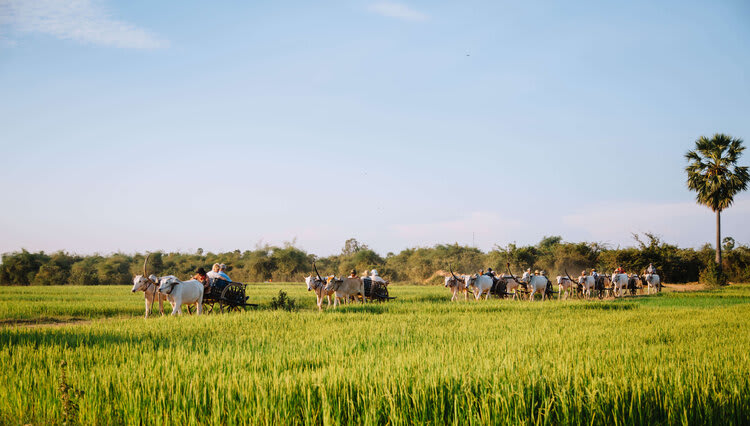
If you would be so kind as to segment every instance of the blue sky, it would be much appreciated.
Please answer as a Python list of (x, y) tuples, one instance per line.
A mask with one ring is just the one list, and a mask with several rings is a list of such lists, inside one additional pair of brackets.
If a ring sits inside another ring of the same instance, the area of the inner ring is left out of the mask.
[[(81, 253), (158, 250), (232, 250), (291, 241), (321, 256), (339, 251), (346, 239), (354, 236), (382, 253), (438, 243), (474, 244), (485, 250), (497, 245), (535, 243), (545, 235), (561, 235), (568, 241), (599, 241), (615, 245), (633, 245), (631, 232), (652, 232), (682, 246), (699, 246), (714, 239), (713, 217), (685, 187), (683, 155), (699, 136), (722, 132), (750, 139), (750, 4), (743, 1), (704, 2), (356, 1), (282, 2), (196, 2), (164, 3), (104, 0), (0, 0), (0, 152), (4, 207), (0, 213), (0, 251), (65, 249)], [(750, 196), (745, 192), (723, 216), (723, 233), (749, 244)]]

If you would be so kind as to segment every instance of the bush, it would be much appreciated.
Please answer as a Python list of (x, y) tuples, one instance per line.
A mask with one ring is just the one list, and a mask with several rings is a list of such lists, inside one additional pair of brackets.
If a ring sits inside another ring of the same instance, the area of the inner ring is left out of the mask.
[(699, 281), (704, 284), (711, 287), (723, 286), (728, 284), (727, 277), (723, 270), (717, 267), (714, 262), (709, 262), (707, 266), (700, 274)]
[(280, 290), (278, 296), (273, 298), (270, 305), (272, 309), (277, 310), (281, 310), (292, 311), (297, 309), (295, 300), (288, 297), (286, 293), (282, 290)]

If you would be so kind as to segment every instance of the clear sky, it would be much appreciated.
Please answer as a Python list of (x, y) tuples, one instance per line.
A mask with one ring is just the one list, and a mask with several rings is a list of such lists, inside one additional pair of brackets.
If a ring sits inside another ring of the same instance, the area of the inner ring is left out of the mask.
[[(347, 238), (354, 237), (383, 254), (409, 247), (458, 242), (487, 250), (497, 245), (537, 243), (544, 235), (561, 235), (567, 241), (597, 241), (617, 245), (633, 245), (632, 232), (654, 232), (670, 243), (695, 247), (714, 240), (714, 217), (686, 188), (683, 155), (699, 136), (722, 132), (750, 141), (750, 3), (746, 1), (405, 1), (232, 1), (0, 0), (0, 180), (1, 184), (0, 251), (64, 249), (80, 253), (158, 250), (230, 250), (290, 242), (321, 256), (338, 252)], [(750, 244), (750, 195), (743, 193), (723, 216), (723, 234)]]

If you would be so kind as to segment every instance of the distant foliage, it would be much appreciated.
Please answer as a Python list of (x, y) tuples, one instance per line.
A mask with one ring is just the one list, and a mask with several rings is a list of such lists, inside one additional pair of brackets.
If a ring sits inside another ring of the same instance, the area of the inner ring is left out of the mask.
[[(484, 252), (476, 248), (454, 244), (441, 244), (431, 247), (407, 248), (396, 254), (390, 252), (385, 258), (355, 239), (347, 240), (340, 254), (320, 258), (288, 243), (281, 247), (266, 245), (257, 247), (253, 250), (218, 253), (198, 251), (194, 253), (152, 253), (147, 268), (149, 274), (175, 275), (181, 278), (189, 278), (199, 266), (209, 270), (213, 263), (226, 263), (231, 278), (238, 282), (285, 281), (298, 282), (311, 273), (313, 260), (321, 274), (348, 275), (352, 268), (360, 272), (373, 269), (392, 282), (409, 282), (421, 284), (440, 284), (443, 279), (442, 273), (452, 269), (457, 273), (474, 273), (490, 267), (498, 273), (507, 273), (506, 263), (515, 275), (528, 268), (548, 271), (549, 276), (569, 274), (576, 276), (584, 269), (597, 268), (599, 272), (610, 273), (619, 265), (629, 272), (643, 272), (649, 263), (653, 263), (666, 282), (679, 283), (707, 280), (710, 275), (708, 269), (715, 256), (715, 249), (708, 244), (698, 250), (680, 248), (662, 241), (658, 236), (648, 233), (634, 236), (635, 247), (612, 248), (600, 243), (566, 242), (559, 236), (544, 237), (537, 245), (521, 246), (510, 244)], [(35, 253), (23, 251), (3, 254), (0, 266), (0, 285), (49, 285), (62, 284), (85, 285), (131, 284), (134, 275), (143, 273), (144, 254), (129, 255), (123, 254), (80, 256), (59, 252), (49, 255), (43, 252)], [(728, 237), (724, 242), (725, 253), (722, 263), (725, 278), (734, 282), (750, 282), (750, 248)]]

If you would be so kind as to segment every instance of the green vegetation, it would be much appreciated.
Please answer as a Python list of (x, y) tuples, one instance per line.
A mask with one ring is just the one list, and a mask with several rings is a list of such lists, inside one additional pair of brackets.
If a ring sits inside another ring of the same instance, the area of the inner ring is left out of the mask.
[[(612, 248), (600, 243), (567, 243), (558, 236), (546, 237), (534, 246), (518, 246), (514, 244), (496, 248), (486, 253), (476, 248), (457, 245), (438, 245), (428, 248), (414, 248), (406, 249), (397, 254), (389, 253), (383, 257), (354, 239), (347, 240), (340, 254), (321, 258), (288, 244), (282, 247), (267, 246), (244, 252), (205, 253), (200, 248), (195, 254), (179, 253), (153, 253), (149, 261), (149, 272), (164, 275), (172, 274), (182, 278), (191, 277), (197, 267), (209, 268), (215, 262), (227, 263), (230, 277), (239, 282), (284, 281), (301, 281), (302, 277), (310, 274), (311, 264), (315, 260), (322, 274), (348, 275), (351, 269), (361, 270), (376, 268), (391, 281), (418, 284), (441, 284), (442, 277), (434, 273), (440, 270), (446, 271), (451, 263), (457, 272), (473, 272), (489, 267), (501, 272), (505, 271), (505, 264), (510, 261), (515, 273), (527, 268), (547, 270), (551, 276), (563, 274), (565, 269), (576, 275), (581, 269), (595, 267), (602, 271), (610, 271), (619, 265), (630, 271), (640, 272), (650, 263), (654, 263), (665, 281), (673, 283), (695, 282), (712, 270), (715, 251), (709, 244), (698, 250), (681, 248), (664, 242), (652, 234), (634, 235), (636, 246), (624, 248)], [(0, 285), (49, 285), (54, 284), (87, 285), (108, 284), (121, 285), (130, 284), (134, 275), (142, 272), (144, 255), (78, 256), (60, 252), (51, 254), (22, 252), (4, 254), (0, 266)], [(727, 238), (724, 247), (723, 272), (734, 282), (750, 282), (750, 247), (735, 243), (733, 239)]]
[(745, 148), (741, 139), (717, 133), (710, 139), (703, 135), (695, 141), (695, 149), (687, 152), (685, 156), (689, 163), (686, 168), (688, 188), (696, 192), (696, 198), (697, 202), (710, 208), (716, 213), (716, 249), (715, 264), (704, 272), (704, 280), (710, 284), (725, 285), (729, 277), (723, 272), (722, 258), (721, 231), (721, 212), (733, 204), (734, 196), (747, 189), (750, 176), (747, 166), (738, 166), (738, 160)]
[[(259, 309), (237, 314), (143, 318), (143, 296), (124, 286), (90, 287), (69, 286), (13, 288), (0, 290), (0, 357), (0, 424), (55, 424), (65, 420), (85, 424), (333, 424), (416, 424), (519, 424), (748, 424), (750, 420), (750, 323), (750, 286), (734, 285), (717, 290), (686, 293), (670, 293), (617, 300), (526, 302), (492, 299), (486, 302), (450, 303), (448, 291), (442, 287), (394, 286), (390, 292), (399, 299), (385, 304), (351, 305), (318, 313), (314, 306), (314, 296), (300, 284), (249, 285), (250, 302), (261, 304)], [(33, 321), (43, 319), (92, 319), (73, 325), (39, 326), (6, 325), (13, 320)], [(270, 303), (281, 289), (297, 301), (298, 311), (271, 310)], [(60, 399), (63, 382), (68, 396)], [(62, 380), (60, 364), (67, 363)]]

